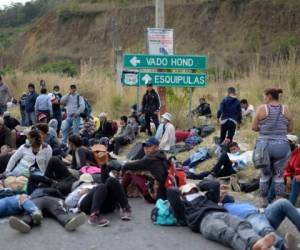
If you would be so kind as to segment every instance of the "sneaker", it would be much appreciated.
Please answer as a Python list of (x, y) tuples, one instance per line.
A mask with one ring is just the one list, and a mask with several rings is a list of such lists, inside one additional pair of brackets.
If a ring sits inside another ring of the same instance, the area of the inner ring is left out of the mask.
[(40, 210), (36, 210), (38, 211), (33, 212), (31, 215), (32, 220), (34, 225), (40, 225), (42, 221), (43, 217)]
[(125, 208), (121, 210), (121, 219), (125, 221), (128, 221), (132, 219), (132, 217), (131, 208), (129, 207), (127, 208)]
[(11, 228), (18, 231), (22, 233), (28, 233), (31, 229), (31, 227), (26, 223), (20, 219), (15, 217), (10, 217), (9, 220), (9, 224)]
[(238, 177), (236, 175), (232, 175), (231, 177), (230, 175), (230, 184), (232, 191), (237, 192), (241, 192), (241, 190), (240, 186), (238, 182)]
[(73, 231), (80, 226), (84, 224), (86, 220), (86, 216), (83, 212), (79, 214), (74, 217), (64, 226), (67, 231)]
[(285, 239), (287, 243), (287, 248), (293, 250), (300, 250), (300, 243), (294, 235), (290, 233), (288, 233), (285, 235)]
[(98, 226), (100, 227), (104, 227), (109, 225), (110, 221), (100, 216), (95, 215), (91, 215), (88, 221), (89, 224), (92, 225)]

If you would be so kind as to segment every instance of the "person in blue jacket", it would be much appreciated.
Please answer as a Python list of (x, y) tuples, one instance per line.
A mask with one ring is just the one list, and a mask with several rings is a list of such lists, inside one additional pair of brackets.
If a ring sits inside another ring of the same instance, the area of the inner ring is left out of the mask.
[(28, 86), (28, 93), (25, 102), (25, 107), (26, 125), (29, 126), (34, 125), (36, 122), (35, 105), (38, 95), (35, 90), (35, 86), (33, 83), (29, 83)]
[(236, 96), (236, 92), (235, 88), (231, 87), (227, 90), (228, 95), (224, 98), (220, 104), (219, 111), (218, 109), (217, 117), (219, 120), (221, 125), (220, 144), (227, 138), (231, 141), (232, 141), (235, 134), (236, 129), (239, 129), (242, 119), (242, 111), (240, 102)]

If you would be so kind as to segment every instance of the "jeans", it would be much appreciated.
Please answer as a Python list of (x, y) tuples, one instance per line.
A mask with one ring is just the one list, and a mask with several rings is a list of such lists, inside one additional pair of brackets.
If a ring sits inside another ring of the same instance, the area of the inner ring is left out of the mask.
[[(257, 234), (263, 237), (266, 235), (275, 231), (273, 227), (271, 226), (270, 222), (264, 213), (262, 213), (256, 212), (258, 213), (251, 214), (245, 218), (248, 222), (250, 222)], [(276, 234), (276, 245), (275, 243), (276, 248), (284, 250), (285, 248), (286, 243), (284, 239)]]
[(27, 112), (25, 113), (26, 119), (26, 125), (29, 126), (34, 125), (36, 122), (36, 115), (34, 111), (30, 112), (25, 111)]
[(107, 179), (106, 184), (100, 184), (96, 187), (91, 190), (83, 199), (80, 204), (80, 210), (87, 214), (98, 213), (108, 213), (113, 212), (119, 204), (121, 208), (125, 208), (129, 207), (128, 201), (123, 188), (119, 181), (116, 179), (111, 177)]
[(300, 182), (299, 182), (295, 180), (293, 180), (292, 184), (292, 188), (290, 197), (289, 199), (292, 204), (295, 205), (297, 201), (300, 191)]
[(2, 116), (4, 112), (8, 111), (7, 110), (7, 105), (0, 105), (0, 116)]
[(21, 126), (26, 126), (26, 113), (24, 109), (20, 108), (21, 121), (20, 122)]
[(230, 139), (230, 141), (232, 141), (235, 134), (236, 126), (236, 125), (233, 121), (229, 120), (227, 121), (223, 124), (221, 126), (220, 143), (221, 145), (225, 139), (226, 138)]
[(22, 213), (25, 209), (25, 211), (27, 214), (31, 214), (39, 209), (37, 207), (30, 199), (27, 199), (22, 205), (19, 199), (20, 195), (16, 195), (14, 196), (7, 197), (0, 199), (0, 217), (2, 217), (14, 215)]
[(152, 135), (151, 128), (151, 118), (152, 120), (155, 125), (156, 129), (158, 128), (159, 124), (159, 122), (157, 114), (147, 112), (146, 114), (145, 112), (145, 116), (146, 128), (148, 130), (148, 134), (151, 135)]
[(200, 233), (207, 239), (214, 241), (219, 242), (224, 245), (228, 246), (236, 250), (248, 250), (252, 249), (253, 245), (261, 238), (254, 230), (250, 223), (242, 219), (228, 213), (222, 212), (207, 212), (199, 225), (200, 229)]
[[(285, 196), (285, 188), (283, 175), (284, 171), (284, 167), (285, 167), (289, 157), (290, 151), (290, 147), (287, 141), (286, 143), (268, 143), (267, 148), (270, 158), (271, 162), (270, 166), (261, 169), (260, 182), (260, 189), (262, 197), (267, 197), (272, 183), (274, 183), (275, 195), (281, 197)], [(259, 141), (256, 143), (266, 143), (263, 141)]]
[(75, 134), (79, 135), (80, 123), (80, 117), (78, 116), (75, 118), (71, 117), (67, 117), (67, 119), (62, 122), (62, 127), (61, 125), (62, 133), (62, 143), (67, 144), (69, 133), (70, 128), (72, 128), (73, 135), (74, 134)]
[(286, 217), (295, 225), (299, 232), (300, 232), (300, 214), (299, 212), (288, 200), (284, 199), (279, 199), (274, 202), (268, 206), (265, 210), (265, 214), (271, 225), (276, 231), (282, 222)]

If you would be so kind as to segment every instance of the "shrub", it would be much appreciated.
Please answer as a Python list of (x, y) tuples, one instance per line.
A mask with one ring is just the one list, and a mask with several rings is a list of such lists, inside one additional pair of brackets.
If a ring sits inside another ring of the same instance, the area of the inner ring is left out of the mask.
[(73, 77), (78, 74), (76, 66), (71, 60), (64, 60), (60, 61), (51, 63), (43, 64), (45, 65), (41, 66), (39, 71), (42, 73), (53, 73), (64, 74), (68, 76)]

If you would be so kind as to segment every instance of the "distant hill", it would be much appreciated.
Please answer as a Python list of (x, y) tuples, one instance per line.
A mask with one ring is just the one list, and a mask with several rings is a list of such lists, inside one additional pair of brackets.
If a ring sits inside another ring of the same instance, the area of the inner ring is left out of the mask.
[[(209, 66), (232, 68), (247, 72), (252, 62), (259, 60), (264, 63), (279, 56), (287, 57), (291, 49), (298, 49), (299, 54), (300, 42), (300, 1), (296, 0), (184, 0), (168, 0), (166, 7), (166, 27), (175, 29), (176, 53), (199, 54), (205, 54), (209, 56)], [(155, 26), (154, 19), (155, 9), (152, 1), (137, 1), (127, 0), (103, 1), (99, 0), (91, 1), (79, 0), (69, 2), (63, 6), (46, 12), (41, 16), (37, 16), (23, 32), (21, 36), (18, 36), (2, 50), (0, 65), (12, 65), (27, 69), (31, 69), (46, 63), (64, 59), (70, 59), (78, 65), (84, 60), (103, 67), (110, 67), (113, 62), (115, 49), (120, 48), (127, 52), (145, 52), (145, 28)], [(0, 39), (3, 34), (0, 28)]]

